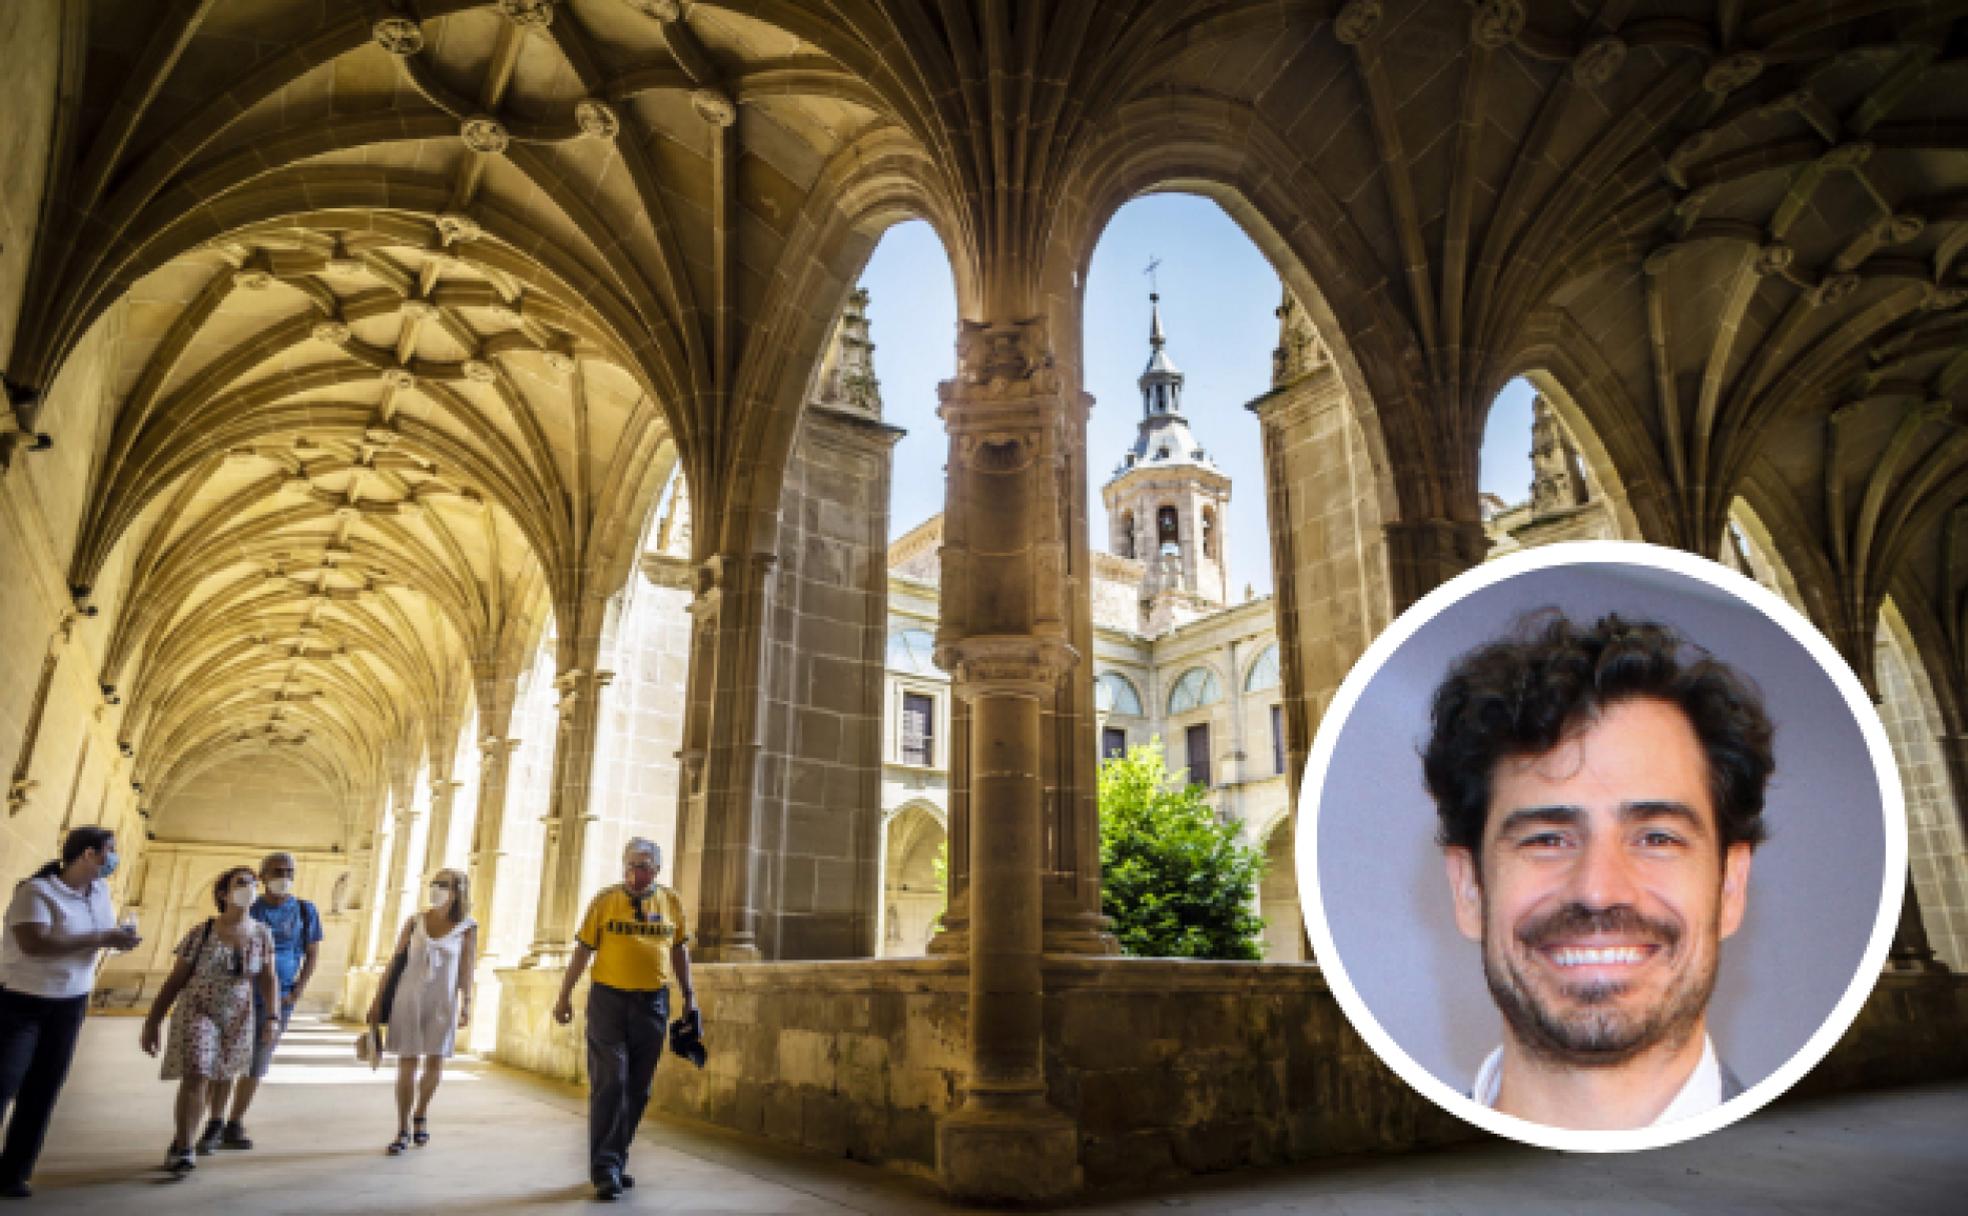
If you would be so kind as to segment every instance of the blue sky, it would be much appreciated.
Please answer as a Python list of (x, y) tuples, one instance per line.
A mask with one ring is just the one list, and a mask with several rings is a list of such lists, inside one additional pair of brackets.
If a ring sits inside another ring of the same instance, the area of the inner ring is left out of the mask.
[[(1259, 429), (1244, 404), (1268, 389), (1271, 351), (1276, 344), (1280, 280), (1260, 252), (1215, 203), (1190, 195), (1150, 195), (1132, 201), (1117, 213), (1095, 248), (1086, 285), (1086, 389), (1096, 398), (1088, 433), (1091, 520), (1096, 547), (1104, 547), (1108, 527), (1098, 490), (1132, 440), (1141, 411), (1136, 380), (1148, 358), (1149, 282), (1143, 270), (1152, 256), (1161, 262), (1157, 274), (1169, 355), (1185, 375), (1184, 412), (1199, 439), (1234, 482), (1225, 531), (1233, 590), (1248, 584), (1261, 594), (1270, 589)], [(937, 382), (954, 374), (955, 293), (944, 250), (928, 224), (912, 221), (886, 232), (863, 274), (885, 417), (909, 432), (895, 450), (891, 535), (899, 535), (942, 509), (946, 438), (935, 412)], [(1530, 389), (1521, 380), (1507, 388), (1493, 409), (1483, 451), (1482, 486), (1513, 502), (1529, 496)]]

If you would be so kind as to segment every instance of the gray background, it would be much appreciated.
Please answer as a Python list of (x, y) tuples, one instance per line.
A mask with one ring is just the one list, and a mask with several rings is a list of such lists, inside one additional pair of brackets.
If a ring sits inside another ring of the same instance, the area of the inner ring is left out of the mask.
[(1720, 1057), (1752, 1087), (1804, 1046), (1851, 982), (1878, 915), (1886, 846), (1880, 795), (1866, 743), (1843, 696), (1808, 651), (1754, 607), (1698, 579), (1657, 568), (1608, 563), (1581, 563), (1526, 572), (1474, 592), (1418, 629), (1370, 681), (1341, 729), (1319, 802), (1316, 830), (1324, 911), (1343, 969), (1385, 1032), (1420, 1064), (1457, 1091), (1466, 1090), (1485, 1055), (1501, 1041), (1501, 1019), (1482, 979), (1480, 947), (1458, 933), (1418, 754), (1428, 734), (1428, 702), (1454, 656), (1506, 632), (1520, 612), (1553, 605), (1586, 625), (1607, 612), (1664, 622), (1756, 682), (1776, 727), (1776, 769), (1765, 801), (1768, 840), (1756, 850), (1744, 924), (1722, 944), (1720, 973), (1708, 1025)]

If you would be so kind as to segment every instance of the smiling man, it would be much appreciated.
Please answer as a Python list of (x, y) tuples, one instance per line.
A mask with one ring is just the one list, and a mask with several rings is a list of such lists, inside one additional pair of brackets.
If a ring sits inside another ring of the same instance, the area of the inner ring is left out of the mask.
[(1752, 686), (1722, 663), (1687, 648), (1668, 628), (1607, 616), (1587, 631), (1553, 611), (1535, 616), (1520, 634), (1462, 655), (1435, 694), (1423, 772), (1434, 799), (1458, 928), (1481, 945), (1485, 978), (1503, 1017), (1504, 1043), (1482, 1064), (1470, 1096), (1506, 1114), (1572, 1130), (1634, 1128), (1683, 1119), (1713, 1108), (1744, 1088), (1718, 1057), (1705, 1023), (1724, 940), (1742, 923), (1754, 847), (1763, 839), (1763, 797), (1773, 765), (1771, 725)]

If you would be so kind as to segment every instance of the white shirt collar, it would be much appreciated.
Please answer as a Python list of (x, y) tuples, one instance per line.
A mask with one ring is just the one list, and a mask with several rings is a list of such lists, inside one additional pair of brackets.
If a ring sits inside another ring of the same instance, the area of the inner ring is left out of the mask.
[[(1672, 1100), (1651, 1125), (1657, 1126), (1692, 1117), (1715, 1108), (1723, 1102), (1723, 1083), (1720, 1065), (1711, 1038), (1705, 1035), (1703, 1052), (1695, 1069)], [(1470, 1095), (1485, 1107), (1494, 1108), (1500, 1090), (1503, 1049), (1501, 1045), (1490, 1053), (1478, 1071)]]

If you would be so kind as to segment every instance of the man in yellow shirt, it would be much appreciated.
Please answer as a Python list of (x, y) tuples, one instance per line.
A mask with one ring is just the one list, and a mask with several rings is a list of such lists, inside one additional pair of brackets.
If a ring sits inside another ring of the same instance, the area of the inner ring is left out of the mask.
[(683, 907), (675, 892), (656, 883), (662, 853), (655, 843), (638, 837), (624, 847), (624, 882), (602, 890), (586, 908), (553, 1017), (563, 1026), (573, 1021), (572, 992), (592, 959), (593, 975), (586, 1010), (587, 1063), (590, 1088), (590, 1177), (599, 1199), (612, 1200), (635, 1182), (625, 1171), (628, 1153), (649, 1099), (653, 1076), (666, 1044), (672, 981), (680, 986), (686, 1013), (697, 1014), (686, 944), (689, 940)]

